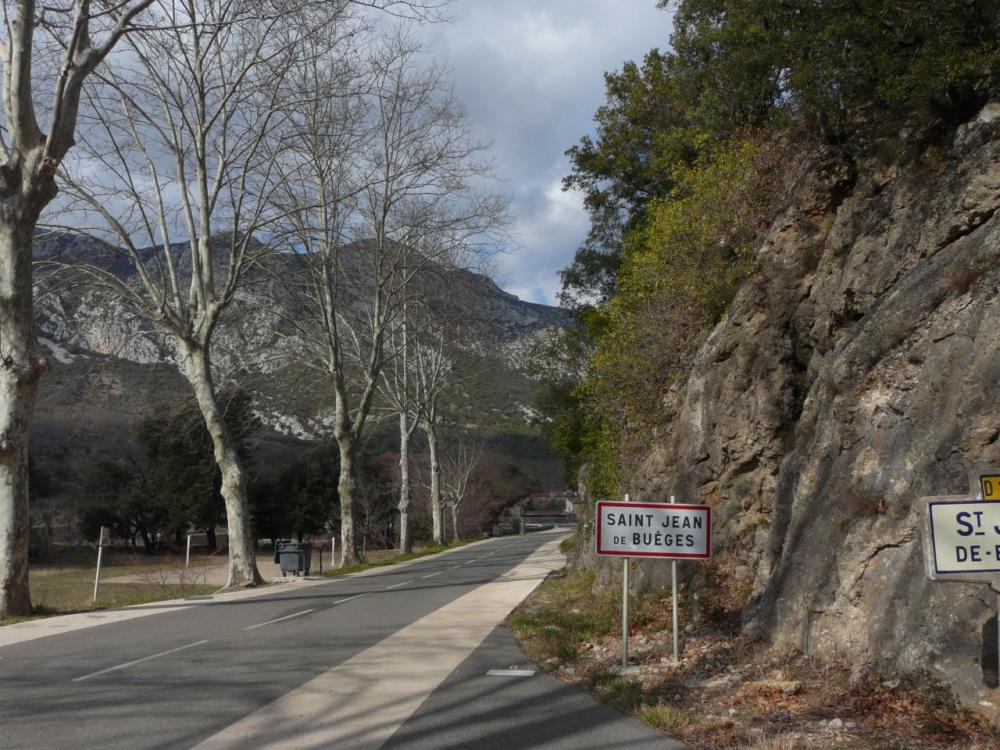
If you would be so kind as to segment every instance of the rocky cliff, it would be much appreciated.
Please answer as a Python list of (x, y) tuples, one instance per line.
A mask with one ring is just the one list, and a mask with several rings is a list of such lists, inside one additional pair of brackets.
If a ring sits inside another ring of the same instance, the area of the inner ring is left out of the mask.
[[(745, 591), (744, 628), (817, 655), (846, 657), (859, 667), (873, 662), (905, 669), (928, 669), (968, 700), (1000, 705), (1000, 692), (985, 686), (995, 682), (996, 598), (985, 585), (928, 582), (922, 564), (918, 497), (967, 491), (972, 467), (1000, 462), (1000, 105), (993, 103), (936, 146), (906, 146), (891, 157), (849, 160), (831, 153), (788, 165), (792, 188), (757, 252), (758, 268), (699, 352), (686, 382), (666, 396), (674, 417), (631, 485), (636, 496), (652, 500), (669, 496), (710, 503), (715, 511), (716, 563), (730, 582)], [(644, 565), (639, 577), (657, 582), (668, 566)]]

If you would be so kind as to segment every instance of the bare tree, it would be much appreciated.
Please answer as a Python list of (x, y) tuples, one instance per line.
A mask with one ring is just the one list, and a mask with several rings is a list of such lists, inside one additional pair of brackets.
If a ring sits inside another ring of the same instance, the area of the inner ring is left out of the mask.
[[(318, 78), (327, 82), (326, 92), (317, 91), (316, 102), (297, 117), (296, 153), (286, 160), (291, 166), (282, 208), (292, 216), (289, 232), (307, 277), (292, 317), (328, 378), (334, 398), (333, 431), (341, 455), (339, 483), (343, 566), (358, 561), (354, 514), (358, 454), (386, 362), (386, 340), (405, 306), (419, 299), (418, 279), (476, 248), (476, 241), (498, 226), (506, 204), (495, 196), (479, 193), (469, 183), (488, 171), (477, 159), (482, 147), (471, 139), (466, 116), (456, 104), (440, 68), (422, 64), (420, 47), (400, 28), (374, 45), (366, 63), (363, 89), (356, 93), (357, 77), (344, 73), (342, 61), (330, 60)], [(335, 88), (335, 82), (349, 80), (349, 91)]]
[[(399, 551), (406, 553), (412, 548), (409, 524), (412, 482), (410, 475), (410, 445), (413, 434), (422, 425), (426, 412), (437, 413), (436, 405), (430, 401), (437, 398), (451, 372), (451, 361), (444, 356), (445, 328), (441, 325), (440, 314), (435, 313), (422, 294), (420, 302), (404, 304), (401, 315), (391, 328), (386, 338), (386, 364), (382, 372), (382, 395), (388, 411), (398, 419), (400, 448), (399, 467), (400, 471), (399, 498), (397, 506), (399, 513)], [(435, 528), (440, 527), (440, 500), (436, 506), (432, 500), (432, 508), (437, 507), (437, 512), (432, 511), (432, 518), (438, 518)], [(431, 496), (441, 497), (438, 491)], [(431, 448), (436, 452), (436, 444)]]
[(458, 518), (459, 510), (468, 492), (470, 480), (483, 457), (483, 442), (477, 436), (458, 432), (454, 437), (444, 442), (444, 448), (441, 460), (441, 483), (446, 504), (452, 514), (453, 542), (460, 538)]
[[(136, 19), (153, 0), (94, 4), (87, 0), (52, 1), (41, 7), (32, 0), (3, 1), (2, 10), (3, 27), (0, 54), (2, 59), (3, 127), (0, 145), (4, 162), (0, 169), (0, 617), (31, 612), (27, 570), (28, 528), (28, 439), (34, 412), (37, 383), (46, 366), (37, 347), (33, 306), (32, 242), (41, 211), (57, 196), (57, 171), (73, 145), (84, 82), (126, 34), (136, 30)], [(45, 113), (46, 126), (43, 131), (35, 106), (39, 85), (32, 73), (44, 71), (45, 87), (50, 90), (51, 106)], [(35, 37), (39, 28), (45, 31), (42, 41)]]
[(400, 448), (399, 453), (399, 497), (397, 508), (399, 514), (398, 549), (400, 553), (410, 552), (412, 548), (409, 523), (409, 512), (411, 501), (410, 455), (409, 448), (412, 436), (418, 425), (418, 416), (422, 408), (420, 393), (413, 390), (419, 381), (412, 376), (409, 306), (404, 304), (400, 320), (390, 331), (386, 339), (388, 365), (383, 369), (382, 376), (384, 398), (398, 419)]
[[(319, 14), (313, 1), (236, 3), (225, 0), (159, 0), (154, 20), (169, 31), (130, 39), (127, 48), (132, 63), (102, 76), (103, 84), (89, 97), (94, 119), (81, 133), (81, 152), (91, 178), (67, 179), (67, 193), (74, 199), (65, 206), (73, 231), (112, 236), (105, 258), (55, 257), (45, 263), (87, 284), (119, 297), (158, 326), (175, 345), (179, 367), (189, 382), (211, 438), (222, 482), (229, 536), (229, 587), (256, 585), (262, 580), (257, 570), (247, 497), (248, 476), (236, 442), (225, 421), (212, 361), (213, 333), (266, 250), (254, 237), (272, 221), (270, 196), (277, 182), (273, 162), (265, 157), (268, 139), (283, 131), (287, 116), (280, 92), (291, 64), (301, 58), (304, 34), (300, 29), (322, 27), (348, 4), (333, 1)], [(119, 271), (123, 262), (132, 273), (126, 278)]]
[(452, 342), (447, 328), (440, 325), (425, 334), (426, 343), (416, 348), (413, 359), (415, 373), (421, 397), (418, 421), (428, 445), (430, 503), (432, 519), (432, 536), (435, 543), (444, 544), (444, 531), (442, 511), (441, 472), (439, 453), (440, 396), (455, 380), (453, 363), (448, 350)]

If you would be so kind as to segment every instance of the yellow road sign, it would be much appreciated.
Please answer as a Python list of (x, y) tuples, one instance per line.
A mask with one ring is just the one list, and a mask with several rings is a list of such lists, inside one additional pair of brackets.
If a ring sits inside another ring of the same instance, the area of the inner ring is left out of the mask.
[(1000, 500), (1000, 474), (984, 474), (979, 476), (979, 483), (982, 494), (983, 500)]

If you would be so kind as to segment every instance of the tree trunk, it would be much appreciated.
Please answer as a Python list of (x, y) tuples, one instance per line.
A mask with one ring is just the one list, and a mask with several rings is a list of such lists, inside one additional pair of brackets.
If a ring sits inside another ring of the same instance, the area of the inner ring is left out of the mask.
[(154, 552), (153, 542), (149, 535), (147, 528), (142, 524), (139, 528), (139, 533), (143, 541), (144, 546), (144, 550), (147, 555), (152, 555)]
[(338, 492), (340, 501), (341, 519), (341, 560), (340, 567), (345, 567), (359, 563), (361, 559), (358, 549), (356, 538), (354, 520), (354, 500), (356, 487), (355, 474), (355, 448), (348, 437), (338, 438), (340, 457)]
[(225, 422), (223, 413), (218, 403), (212, 378), (208, 353), (204, 348), (184, 342), (182, 346), (186, 375), (194, 390), (196, 398), (212, 440), (215, 459), (222, 478), (221, 493), (225, 502), (229, 540), (229, 573), (226, 588), (254, 586), (263, 583), (255, 562), (255, 554), (247, 496), (247, 476), (237, 449), (237, 444)]
[(31, 254), (32, 238), (35, 222), (18, 214), (17, 210), (5, 204), (0, 211), (0, 617), (31, 614), (31, 606), (28, 581), (29, 510), (28, 443), (36, 396), (37, 383), (44, 366), (38, 352), (33, 313)]
[(431, 419), (424, 422), (424, 430), (428, 441), (430, 461), (430, 498), (432, 517), (433, 541), (438, 544), (444, 544), (442, 524), (442, 514), (440, 484), (440, 469), (437, 451), (437, 443), (436, 426)]
[(457, 505), (453, 502), (450, 507), (452, 519), (453, 529), (453, 541), (457, 542), (459, 538), (458, 529), (457, 523), (458, 523)]
[(409, 533), (409, 523), (408, 512), (410, 504), (410, 484), (408, 446), (410, 434), (408, 420), (408, 416), (404, 410), (399, 413), (400, 441), (400, 497), (398, 506), (399, 514), (399, 552), (404, 554), (410, 552), (412, 548), (412, 543)]
[(215, 528), (214, 526), (210, 526), (205, 529), (207, 544), (207, 549), (212, 552), (217, 551), (217, 541)]

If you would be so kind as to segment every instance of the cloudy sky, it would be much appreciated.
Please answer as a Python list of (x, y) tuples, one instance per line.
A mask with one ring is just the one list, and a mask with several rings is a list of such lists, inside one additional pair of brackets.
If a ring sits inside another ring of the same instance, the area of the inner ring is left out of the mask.
[(554, 304), (559, 287), (558, 271), (568, 264), (587, 230), (588, 220), (578, 195), (562, 192), (560, 182), (570, 169), (564, 151), (593, 129), (592, 115), (603, 100), (603, 71), (620, 68), (625, 59), (640, 59), (649, 48), (666, 45), (670, 27), (670, 14), (655, 7), (655, 0), (456, 0), (450, 11), (453, 23), (426, 27), (423, 32), (434, 56), (451, 67), (457, 95), (466, 107), (482, 139), (491, 143), (501, 190), (511, 196), (516, 247), (498, 259), (498, 283), (508, 291), (526, 300)]

